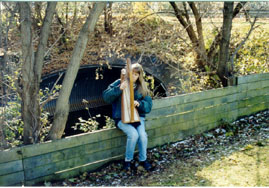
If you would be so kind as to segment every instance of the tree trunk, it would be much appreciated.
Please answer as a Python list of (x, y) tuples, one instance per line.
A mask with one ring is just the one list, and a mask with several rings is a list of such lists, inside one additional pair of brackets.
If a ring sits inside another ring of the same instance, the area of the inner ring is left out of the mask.
[(112, 2), (109, 2), (109, 6), (107, 6), (109, 7), (105, 6), (104, 11), (104, 27), (106, 32), (112, 36), (113, 32), (112, 34)]
[[(196, 7), (195, 3), (189, 3), (190, 6), (194, 14), (196, 22), (198, 37), (197, 36), (193, 27), (190, 21), (188, 13), (186, 10), (186, 5), (184, 5), (185, 9), (185, 13), (178, 8), (175, 2), (170, 2), (170, 3), (174, 10), (176, 16), (178, 20), (181, 24), (186, 30), (190, 40), (191, 40), (193, 48), (196, 54), (196, 62), (198, 66), (200, 69), (204, 69), (204, 67), (206, 64), (207, 60), (206, 56), (206, 52), (204, 42), (202, 31), (202, 22), (201, 17)], [(186, 20), (183, 18), (186, 17)]]
[(49, 2), (47, 6), (46, 14), (41, 31), (40, 39), (36, 56), (34, 55), (32, 37), (32, 31), (31, 27), (32, 25), (30, 5), (26, 2), (22, 2), (24, 3), (19, 3), (21, 20), (21, 29), (22, 51), (22, 63), (23, 61), (22, 70), (22, 91), (21, 95), (22, 101), (22, 118), (24, 123), (24, 127), (23, 138), (25, 144), (37, 143), (39, 140), (39, 135), (41, 126), (40, 123), (41, 110), (40, 107), (39, 86), (41, 78), (41, 74), (44, 60), (44, 52), (46, 47), (49, 33), (49, 29), (56, 6), (57, 2)]
[[(23, 62), (22, 73), (22, 91), (21, 95), (22, 99), (22, 117), (24, 124), (24, 130), (23, 134), (24, 140), (24, 144), (28, 144), (33, 143), (33, 129), (39, 121), (39, 114), (38, 109), (35, 110), (37, 101), (35, 99), (37, 95), (33, 96), (34, 92), (34, 86), (32, 83), (34, 79), (33, 68), (34, 64), (34, 60), (32, 40), (32, 33), (31, 26), (32, 24), (30, 7), (28, 3), (19, 3), (20, 7), (21, 23), (21, 28), (22, 50), (22, 58)], [(33, 99), (32, 101), (32, 97), (34, 97)]]
[(220, 51), (218, 68), (217, 73), (220, 78), (222, 82), (223, 86), (227, 86), (228, 74), (227, 68), (227, 64), (229, 60), (229, 47), (231, 34), (233, 15), (233, 10), (234, 2), (224, 2), (223, 16), (222, 37), (220, 47)]
[(93, 32), (97, 21), (99, 17), (103, 10), (106, 3), (102, 2), (94, 3), (94, 6), (89, 15), (79, 34), (73, 53), (64, 78), (62, 86), (56, 105), (54, 116), (53, 124), (48, 136), (48, 139), (53, 139), (51, 140), (59, 139), (62, 137), (65, 127), (69, 111), (69, 99), (71, 92), (80, 64), (80, 62), (84, 54), (88, 40), (89, 33)]

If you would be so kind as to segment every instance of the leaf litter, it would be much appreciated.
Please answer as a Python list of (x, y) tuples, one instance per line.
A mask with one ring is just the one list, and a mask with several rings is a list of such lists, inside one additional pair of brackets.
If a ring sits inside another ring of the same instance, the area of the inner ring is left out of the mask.
[(231, 123), (223, 122), (216, 128), (200, 134), (190, 136), (183, 140), (174, 143), (170, 143), (150, 149), (148, 151), (148, 159), (154, 167), (152, 171), (146, 172), (136, 161), (136, 169), (127, 172), (122, 169), (123, 165), (122, 161), (116, 161), (111, 163), (99, 170), (94, 172), (85, 172), (80, 176), (50, 183), (46, 182), (45, 185), (60, 186), (269, 186), (269, 159), (265, 156), (269, 156), (269, 109), (250, 116), (241, 118)]

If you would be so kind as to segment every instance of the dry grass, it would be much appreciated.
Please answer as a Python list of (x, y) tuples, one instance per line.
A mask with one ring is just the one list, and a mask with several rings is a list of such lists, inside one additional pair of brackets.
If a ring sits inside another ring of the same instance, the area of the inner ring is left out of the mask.
[(247, 145), (228, 156), (221, 157), (221, 159), (210, 162), (206, 155), (192, 158), (192, 159), (176, 161), (170, 166), (170, 168), (160, 174), (150, 176), (137, 182), (137, 185), (152, 186), (208, 186), (221, 187), (219, 186), (229, 187), (233, 186), (242, 187), (269, 186), (269, 139), (264, 146), (252, 145)]
[(268, 144), (264, 147), (248, 145), (241, 151), (236, 152), (231, 155), (216, 161), (209, 166), (198, 171), (196, 175), (200, 176), (206, 179), (210, 182), (212, 186), (231, 186), (244, 187), (269, 186), (269, 146)]

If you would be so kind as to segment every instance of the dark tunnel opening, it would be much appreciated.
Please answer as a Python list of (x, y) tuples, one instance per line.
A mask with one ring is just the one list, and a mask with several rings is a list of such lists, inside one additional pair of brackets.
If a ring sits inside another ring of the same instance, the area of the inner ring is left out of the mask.
[[(105, 103), (102, 98), (102, 93), (108, 86), (110, 84), (120, 77), (120, 72), (123, 67), (121, 66), (113, 66), (110, 70), (106, 67), (95, 66), (91, 66), (83, 67), (79, 70), (69, 99), (70, 109), (64, 136), (68, 136), (82, 133), (82, 131), (73, 129), (72, 126), (79, 122), (78, 118), (80, 117), (85, 120), (88, 120), (89, 116), (93, 117), (99, 114), (102, 116), (96, 119), (99, 123), (98, 128), (102, 128), (105, 124), (105, 120), (104, 116), (112, 117), (112, 109), (111, 105)], [(41, 83), (41, 90), (46, 88), (52, 89), (54, 84), (59, 77), (61, 72), (44, 76)], [(165, 87), (159, 79), (152, 75), (150, 75), (154, 77), (154, 95), (158, 95), (160, 97), (165, 97), (167, 96)], [(54, 111), (56, 104), (56, 99), (49, 102), (44, 106), (44, 110), (50, 113), (50, 120), (52, 123), (52, 115)], [(63, 79), (64, 75), (59, 79), (58, 84), (62, 84)], [(90, 103), (86, 104), (82, 102), (83, 99), (87, 100)], [(146, 73), (147, 76), (151, 74)], [(96, 78), (98, 74), (99, 79)], [(87, 106), (88, 110), (85, 110)]]

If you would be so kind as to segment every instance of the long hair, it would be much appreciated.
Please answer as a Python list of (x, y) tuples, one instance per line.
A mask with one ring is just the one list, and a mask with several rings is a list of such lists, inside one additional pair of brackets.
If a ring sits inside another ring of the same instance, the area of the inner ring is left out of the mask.
[(150, 90), (148, 88), (146, 83), (144, 79), (144, 73), (143, 69), (141, 65), (137, 63), (133, 64), (132, 65), (132, 71), (133, 71), (139, 74), (139, 76), (136, 82), (138, 90), (143, 96), (144, 97), (148, 95), (150, 95)]

